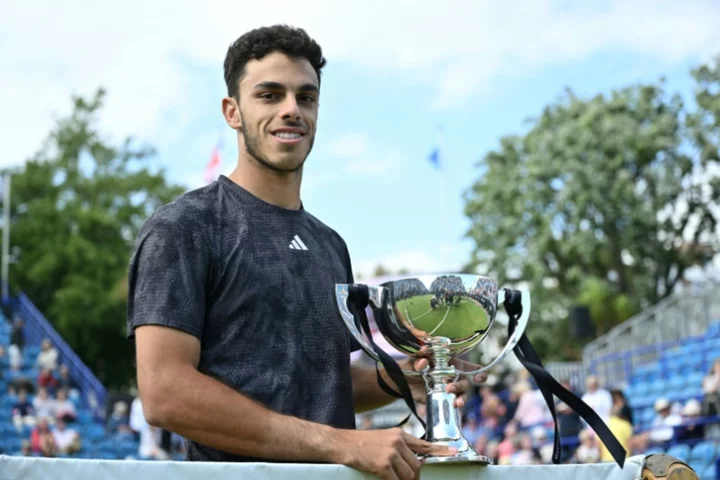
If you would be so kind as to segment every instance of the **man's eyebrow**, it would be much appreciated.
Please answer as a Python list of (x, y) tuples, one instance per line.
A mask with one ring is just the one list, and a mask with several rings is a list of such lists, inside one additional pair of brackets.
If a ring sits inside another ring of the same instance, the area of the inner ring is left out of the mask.
[[(269, 81), (265, 81), (255, 85), (254, 89), (277, 90), (283, 90), (287, 87), (279, 82)], [(308, 83), (300, 86), (298, 90), (302, 92), (318, 92), (319, 90), (317, 86), (313, 84)]]

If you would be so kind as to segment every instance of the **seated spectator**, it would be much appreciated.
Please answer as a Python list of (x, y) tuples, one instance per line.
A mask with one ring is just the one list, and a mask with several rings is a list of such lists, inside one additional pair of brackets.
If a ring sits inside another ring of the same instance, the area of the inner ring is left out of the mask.
[(514, 451), (510, 459), (510, 465), (527, 465), (540, 463), (532, 447), (532, 441), (529, 435), (523, 434), (514, 438)]
[(46, 338), (42, 341), (41, 346), (41, 350), (37, 357), (36, 364), (37, 368), (46, 369), (52, 371), (56, 370), (58, 365), (58, 352), (53, 346), (50, 340)]
[(39, 388), (44, 388), (48, 390), (48, 392), (54, 392), (57, 388), (59, 384), (57, 380), (53, 375), (51, 370), (46, 368), (42, 368), (38, 377), (37, 383)]
[(70, 375), (68, 366), (65, 364), (60, 364), (58, 371), (58, 388), (66, 390), (68, 393), (69, 398), (77, 398), (79, 395), (79, 388), (78, 384), (74, 381)]
[(552, 456), (554, 447), (553, 440), (548, 438), (546, 428), (539, 426), (533, 429), (532, 432), (533, 441), (535, 442), (534, 449), (537, 459), (541, 464), (552, 464)]
[(18, 431), (21, 432), (23, 425), (34, 426), (36, 419), (35, 419), (33, 407), (27, 398), (27, 394), (25, 390), (20, 390), (18, 394), (18, 399), (13, 407), (11, 415), (13, 423)]
[(9, 366), (11, 371), (15, 371), (16, 372), (22, 370), (22, 353), (20, 349), (17, 345), (11, 345), (8, 349), (8, 360)]
[(600, 457), (600, 455), (595, 436), (591, 430), (585, 429), (579, 434), (580, 441), (580, 445), (576, 451), (575, 456), (578, 463), (586, 464), (591, 463), (597, 463)]
[(532, 390), (530, 383), (525, 380), (515, 385), (514, 391), (518, 396), (519, 400), (517, 409), (515, 413), (514, 420), (518, 422), (521, 427), (525, 428), (534, 426), (547, 420), (548, 411), (543, 397), (539, 390)]
[[(627, 455), (631, 455), (632, 449), (633, 427), (626, 417), (628, 415), (624, 411), (624, 406), (622, 402), (616, 402), (607, 425), (610, 430), (625, 450)], [(599, 447), (600, 455), (600, 461), (605, 462), (612, 462), (613, 458), (606, 446), (598, 439), (596, 439)]]
[(79, 433), (72, 429), (67, 427), (62, 418), (58, 418), (55, 427), (52, 432), (53, 437), (58, 451), (63, 454), (68, 454), (76, 452), (81, 449), (81, 439)]
[(683, 425), (677, 428), (675, 432), (675, 439), (679, 441), (702, 439), (705, 437), (705, 430), (704, 425), (697, 425), (695, 422), (702, 420), (702, 405), (697, 399), (692, 399), (687, 402), (682, 411), (682, 415)]
[(31, 438), (30, 440), (33, 453), (38, 453), (46, 457), (54, 457), (57, 452), (57, 447), (48, 423), (46, 419), (40, 419), (31, 434)]
[(503, 465), (509, 465), (511, 461), (511, 458), (515, 450), (515, 439), (517, 435), (517, 426), (513, 421), (507, 424), (505, 431), (505, 437), (498, 445), (498, 449), (497, 453), (498, 457), (498, 464)]
[(705, 416), (714, 416), (720, 414), (720, 358), (714, 361), (711, 369), (708, 375), (704, 377), (702, 386), (704, 395), (703, 400), (703, 411)]
[(633, 418), (632, 411), (627, 402), (627, 400), (624, 394), (620, 389), (614, 389), (610, 391), (612, 397), (613, 403), (611, 415), (625, 420), (631, 425), (633, 425)]
[(38, 390), (37, 394), (32, 402), (36, 418), (47, 418), (50, 423), (54, 423), (54, 419), (56, 415), (56, 401), (50, 397), (46, 389), (41, 387)]
[(610, 418), (613, 405), (613, 399), (609, 391), (599, 386), (599, 379), (595, 376), (589, 376), (586, 380), (586, 393), (582, 396), (582, 400), (599, 415), (601, 419), (607, 423)]
[(24, 321), (19, 317), (15, 319), (13, 327), (11, 334), (11, 340), (10, 342), (11, 346), (15, 346), (18, 350), (20, 354), (25, 345), (24, 330)]
[[(108, 435), (132, 435), (132, 430), (130, 429), (129, 422), (128, 408), (126, 402), (119, 402), (114, 403), (113, 412), (108, 418), (106, 428)], [(365, 421), (371, 417), (365, 417)]]
[(139, 453), (141, 457), (157, 460), (165, 460), (169, 458), (168, 453), (160, 447), (162, 431), (160, 428), (145, 423), (144, 427), (141, 432), (140, 439)]
[(641, 453), (645, 451), (651, 446), (657, 446), (666, 448), (674, 437), (676, 427), (682, 423), (682, 418), (678, 415), (672, 413), (672, 407), (669, 401), (664, 398), (659, 398), (655, 403), (654, 407), (657, 414), (651, 425), (651, 430), (640, 434), (633, 438), (632, 442), (634, 447), (634, 451)]
[(26, 457), (32, 456), (32, 447), (31, 442), (27, 440), (23, 440), (21, 445), (20, 456), (28, 456)]
[(463, 436), (467, 439), (470, 444), (474, 444), (483, 433), (483, 432), (478, 423), (478, 419), (476, 413), (469, 413), (463, 423), (462, 432)]
[(77, 412), (74, 403), (67, 398), (67, 392), (64, 390), (58, 390), (55, 404), (56, 418), (61, 419), (66, 423), (75, 421), (77, 417)]

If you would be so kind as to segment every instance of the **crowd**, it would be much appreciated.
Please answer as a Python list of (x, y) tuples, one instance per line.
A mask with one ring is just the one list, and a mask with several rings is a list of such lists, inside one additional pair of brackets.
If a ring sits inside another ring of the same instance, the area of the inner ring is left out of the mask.
[[(553, 426), (552, 417), (543, 397), (525, 370), (518, 368), (501, 379), (492, 375), (490, 383), (476, 388), (463, 409), (463, 435), (472, 443), (479, 454), (490, 457), (496, 464), (505, 465), (550, 464), (553, 448)], [(654, 403), (655, 416), (649, 428), (641, 428), (622, 390), (604, 388), (594, 376), (588, 376), (581, 392), (568, 381), (563, 381), (563, 386), (580, 396), (606, 423), (630, 455), (642, 454), (653, 448), (665, 449), (676, 443), (698, 441), (704, 439), (706, 426), (700, 419), (717, 413), (717, 403), (720, 393), (720, 358), (704, 379), (704, 401), (693, 398), (683, 403), (671, 402), (665, 398), (658, 398)], [(592, 463), (612, 461), (612, 457), (591, 428), (563, 402), (558, 401), (555, 405), (562, 444), (562, 463)], [(389, 424), (379, 424), (370, 413), (361, 419), (361, 428), (386, 428)], [(419, 422), (411, 421), (403, 426), (410, 434), (423, 434)], [(424, 408), (420, 404), (419, 415), (424, 416)]]

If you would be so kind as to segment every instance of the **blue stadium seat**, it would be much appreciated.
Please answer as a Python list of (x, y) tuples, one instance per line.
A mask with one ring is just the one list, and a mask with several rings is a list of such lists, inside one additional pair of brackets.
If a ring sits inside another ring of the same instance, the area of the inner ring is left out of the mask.
[(704, 470), (697, 472), (696, 472), (701, 480), (717, 480), (716, 466), (714, 465), (708, 465)]
[(655, 454), (662, 454), (664, 453), (664, 449), (660, 447), (652, 447), (647, 449), (644, 453), (645, 456), (647, 456)]
[(703, 467), (712, 463), (716, 458), (716, 448), (713, 442), (708, 441), (704, 441), (697, 444), (692, 448), (689, 459), (689, 463), (692, 465), (700, 465)]
[(677, 458), (685, 462), (689, 461), (691, 449), (689, 445), (683, 444), (679, 444), (671, 447), (667, 450), (667, 455)]

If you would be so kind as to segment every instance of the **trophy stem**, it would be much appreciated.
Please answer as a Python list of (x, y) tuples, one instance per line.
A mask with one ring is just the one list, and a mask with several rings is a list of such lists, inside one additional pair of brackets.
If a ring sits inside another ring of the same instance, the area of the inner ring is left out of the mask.
[(427, 441), (456, 448), (458, 453), (452, 457), (425, 457), (424, 463), (465, 462), (489, 463), (489, 459), (476, 453), (473, 447), (462, 435), (460, 412), (455, 406), (456, 395), (445, 391), (448, 381), (453, 381), (457, 379), (459, 373), (449, 364), (450, 356), (450, 351), (447, 347), (446, 339), (435, 338), (431, 345), (434, 360), (434, 364), (424, 375), (427, 389), (426, 414)]

